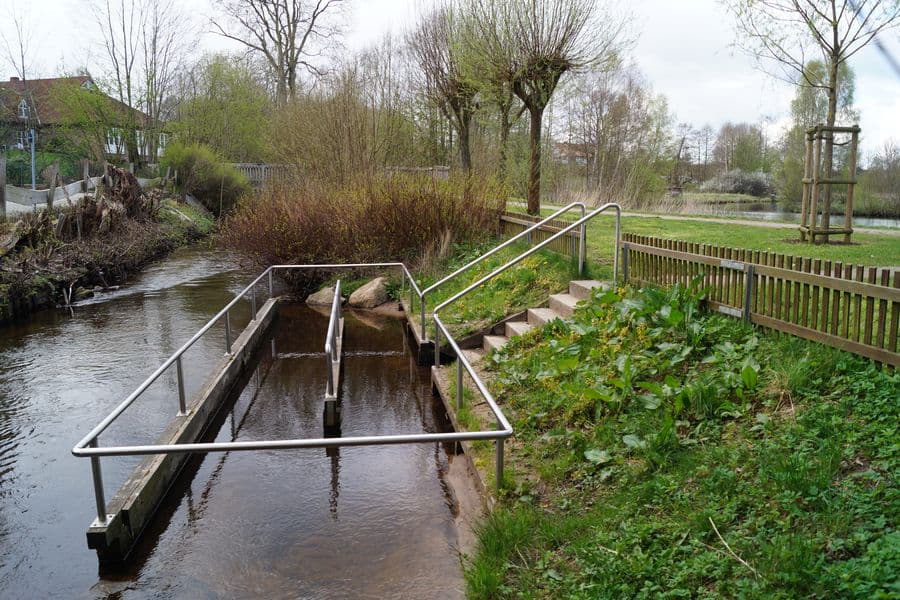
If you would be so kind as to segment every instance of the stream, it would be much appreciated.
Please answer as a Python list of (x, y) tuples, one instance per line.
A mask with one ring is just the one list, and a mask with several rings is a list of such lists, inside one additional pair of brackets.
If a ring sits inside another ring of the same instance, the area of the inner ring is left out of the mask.
[[(71, 309), (40, 311), (27, 322), (0, 329), (0, 598), (298, 598), (462, 597), (464, 586), (458, 548), (464, 545), (478, 495), (451, 447), (429, 444), (208, 454), (192, 458), (123, 572), (98, 573), (96, 556), (86, 546), (85, 531), (95, 514), (89, 460), (72, 457), (70, 448), (253, 277), (224, 252), (201, 248), (181, 249), (118, 291), (102, 294)], [(319, 437), (322, 433), (322, 396), (325, 385), (323, 346), (328, 316), (302, 305), (286, 302), (245, 386), (235, 392), (208, 439), (220, 441)], [(428, 369), (415, 366), (401, 321), (378, 314), (345, 312), (343, 436), (446, 431), (449, 427), (439, 401), (432, 397)], [(151, 443), (178, 409), (173, 373), (159, 379), (102, 437), (101, 445)], [(197, 391), (223, 352), (224, 330), (216, 326), (187, 352), (184, 363), (188, 394)], [(104, 458), (102, 465), (107, 498), (111, 498), (139, 458)], [(233, 327), (242, 328), (249, 318), (245, 308), (232, 316)]]

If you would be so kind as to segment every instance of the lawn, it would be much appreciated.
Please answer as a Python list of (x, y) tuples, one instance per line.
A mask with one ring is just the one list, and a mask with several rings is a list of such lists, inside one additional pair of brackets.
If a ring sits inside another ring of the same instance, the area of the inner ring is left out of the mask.
[[(797, 230), (708, 222), (697, 219), (664, 219), (653, 216), (629, 216), (622, 216), (622, 231), (634, 234), (764, 251), (870, 266), (900, 266), (900, 236), (859, 233), (853, 235), (852, 245), (834, 244), (800, 244)], [(590, 222), (588, 229), (588, 260), (609, 264), (611, 260), (614, 237), (614, 219), (610, 216), (600, 215)]]

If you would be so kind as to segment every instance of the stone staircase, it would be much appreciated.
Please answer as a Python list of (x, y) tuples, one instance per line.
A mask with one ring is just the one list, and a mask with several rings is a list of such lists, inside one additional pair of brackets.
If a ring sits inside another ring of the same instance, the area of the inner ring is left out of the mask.
[(483, 349), (485, 353), (502, 347), (514, 336), (523, 334), (535, 327), (540, 327), (557, 318), (564, 319), (572, 316), (578, 302), (589, 298), (592, 290), (596, 288), (608, 289), (613, 284), (592, 280), (570, 281), (568, 293), (554, 294), (549, 297), (549, 308), (529, 308), (525, 314), (525, 320), (506, 321), (504, 335), (485, 335), (483, 341)]

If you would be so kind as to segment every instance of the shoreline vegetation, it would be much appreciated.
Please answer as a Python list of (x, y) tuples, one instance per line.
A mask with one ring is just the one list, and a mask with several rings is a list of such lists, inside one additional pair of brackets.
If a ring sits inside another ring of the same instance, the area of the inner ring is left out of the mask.
[[(517, 432), (507, 445), (507, 472), (501, 504), (478, 528), (478, 548), (466, 565), (467, 593), (472, 598), (541, 597), (609, 598), (666, 595), (670, 597), (795, 597), (800, 596), (887, 597), (896, 592), (900, 537), (896, 530), (900, 493), (894, 474), (900, 466), (898, 439), (900, 376), (863, 359), (781, 334), (763, 331), (701, 309), (701, 290), (677, 286), (669, 290), (622, 288), (594, 294), (569, 321), (555, 321), (520, 337), (484, 359), (488, 383)], [(474, 458), (489, 482), (492, 446), (475, 444)], [(467, 393), (461, 423), (485, 427), (469, 404), (475, 395)]]
[(0, 222), (0, 325), (26, 318), (35, 311), (71, 303), (91, 296), (96, 287), (107, 288), (119, 285), (151, 262), (164, 256), (177, 247), (197, 241), (209, 235), (215, 227), (214, 221), (202, 212), (158, 189), (142, 193), (134, 177), (122, 170), (111, 167), (112, 184), (98, 195), (85, 198), (74, 205), (53, 211), (46, 209), (24, 214), (17, 220)]

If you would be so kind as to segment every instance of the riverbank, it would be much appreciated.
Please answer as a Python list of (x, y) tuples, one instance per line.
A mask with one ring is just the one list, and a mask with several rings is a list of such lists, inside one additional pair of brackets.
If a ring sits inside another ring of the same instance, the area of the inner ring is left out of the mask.
[(66, 224), (72, 228), (73, 211), (61, 212), (54, 216), (43, 210), (25, 215), (21, 220), (0, 225), (0, 324), (24, 318), (36, 311), (91, 297), (95, 288), (106, 289), (119, 285), (149, 263), (160, 258), (176, 248), (202, 239), (213, 231), (215, 224), (211, 217), (186, 204), (168, 198), (160, 199), (152, 217), (134, 218), (126, 214), (117, 219), (114, 227), (81, 236), (65, 235)]
[(892, 475), (900, 466), (898, 435), (900, 377), (860, 358), (784, 335), (762, 331), (727, 318), (700, 311), (698, 293), (680, 289), (664, 292), (625, 289), (596, 294), (569, 322), (558, 321), (520, 337), (483, 360), (491, 390), (515, 428), (515, 437), (507, 444), (505, 494), (497, 510), (480, 526), (477, 552), (467, 566), (468, 595), (475, 598), (536, 597), (641, 597), (667, 593), (680, 596), (795, 597), (799, 596), (888, 597), (895, 588), (900, 542), (896, 529), (900, 488)]

